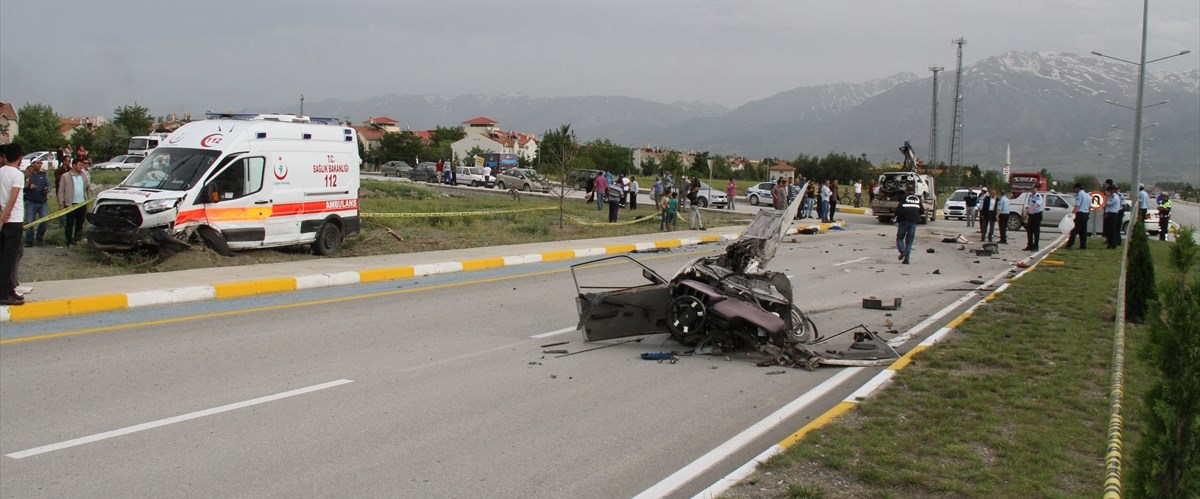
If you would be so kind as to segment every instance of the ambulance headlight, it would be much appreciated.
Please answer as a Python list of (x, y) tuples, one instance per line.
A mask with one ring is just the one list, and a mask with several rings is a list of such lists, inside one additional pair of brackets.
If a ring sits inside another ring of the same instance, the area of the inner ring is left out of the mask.
[(148, 201), (143, 206), (145, 211), (150, 214), (162, 212), (174, 208), (179, 200), (177, 199), (161, 199)]

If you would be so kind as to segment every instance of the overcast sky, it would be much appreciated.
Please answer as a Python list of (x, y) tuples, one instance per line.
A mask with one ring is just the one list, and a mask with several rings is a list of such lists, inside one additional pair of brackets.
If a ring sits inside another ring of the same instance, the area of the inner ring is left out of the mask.
[[(3, 0), (0, 6), (0, 102), (49, 104), (61, 115), (111, 115), (114, 108), (135, 102), (150, 108), (153, 115), (260, 107), (296, 113), (301, 93), (309, 103), (333, 97), (352, 100), (387, 94), (521, 94), (533, 97), (623, 95), (660, 102), (703, 101), (734, 107), (796, 87), (841, 82), (859, 82), (907, 71), (926, 76), (931, 63), (954, 70), (954, 38), (965, 37), (964, 65), (1012, 50), (1085, 53), (1095, 50), (1133, 61), (1140, 56), (1141, 0), (692, 0), (504, 0), (345, 1), (257, 0), (191, 2), (36, 0)], [(1189, 70), (1200, 67), (1200, 3), (1195, 0), (1153, 0), (1150, 6), (1149, 59), (1189, 49), (1193, 53), (1151, 66), (1154, 70)]]

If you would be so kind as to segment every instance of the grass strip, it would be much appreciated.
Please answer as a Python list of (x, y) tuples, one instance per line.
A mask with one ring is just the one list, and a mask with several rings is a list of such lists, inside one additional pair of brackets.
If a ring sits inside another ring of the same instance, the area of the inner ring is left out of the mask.
[[(1064, 265), (1040, 266), (1017, 281), (990, 303), (982, 306), (947, 339), (916, 357), (914, 364), (898, 372), (889, 385), (851, 411), (765, 463), (757, 472), (727, 492), (726, 497), (1098, 497), (1103, 490), (1106, 431), (1116, 290), (1121, 252), (1096, 249), (1084, 251), (1059, 251), (1052, 256)], [(1142, 397), (1150, 385), (1153, 373), (1140, 354), (1146, 334), (1145, 327), (1129, 325), (1126, 332), (1125, 457), (1132, 456), (1137, 444)], [(1166, 275), (1167, 243), (1150, 241), (1157, 275)]]

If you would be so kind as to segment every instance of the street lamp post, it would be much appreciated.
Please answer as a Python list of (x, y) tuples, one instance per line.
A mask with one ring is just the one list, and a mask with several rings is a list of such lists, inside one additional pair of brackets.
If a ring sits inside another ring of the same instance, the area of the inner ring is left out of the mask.
[[(1146, 57), (1148, 28), (1148, 0), (1143, 0), (1142, 32), (1139, 63), (1105, 55), (1093, 50), (1091, 54), (1139, 66), (1136, 91), (1135, 122), (1133, 127), (1132, 174), (1131, 189), (1137, 189), (1140, 184), (1140, 165), (1144, 103), (1145, 68), (1148, 63), (1186, 54), (1191, 51), (1184, 50), (1176, 54), (1148, 61)], [(1122, 395), (1119, 390), (1114, 390), (1110, 408), (1110, 419), (1108, 449), (1105, 466), (1106, 472), (1104, 497), (1118, 499), (1122, 496), (1121, 467), (1121, 420), (1120, 411)], [(1120, 372), (1124, 349), (1124, 329), (1125, 309), (1124, 305), (1130, 244), (1126, 243), (1122, 251), (1121, 268), (1118, 286), (1116, 329), (1114, 341), (1114, 362), (1113, 385), (1119, 387), (1121, 377)], [(1135, 195), (1130, 214), (1137, 214), (1141, 208), (1139, 199)], [(1136, 229), (1137, 225), (1135, 220), (1131, 228)]]

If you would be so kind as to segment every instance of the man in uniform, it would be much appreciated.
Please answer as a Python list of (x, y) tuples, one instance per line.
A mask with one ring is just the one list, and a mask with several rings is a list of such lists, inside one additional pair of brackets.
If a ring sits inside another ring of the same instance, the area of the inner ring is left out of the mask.
[[(1003, 189), (998, 189), (995, 195), (996, 197), (994, 204), (993, 204), (996, 222), (991, 229), (995, 230), (995, 225), (999, 226), (1000, 237), (999, 244), (1008, 244), (1007, 237), (1008, 220), (1010, 215), (1009, 211), (1010, 207), (1010, 202)], [(989, 242), (992, 238), (992, 233), (989, 231), (988, 238)]]
[(1106, 240), (1106, 247), (1109, 249), (1116, 249), (1121, 243), (1121, 212), (1123, 208), (1123, 200), (1116, 185), (1110, 185), (1108, 188), (1107, 198), (1104, 209), (1104, 229)]
[(917, 225), (923, 212), (923, 206), (920, 198), (914, 194), (911, 184), (906, 190), (906, 196), (897, 209), (897, 232), (896, 243), (899, 254), (898, 258), (904, 264), (909, 264)]
[(995, 200), (987, 191), (986, 187), (982, 187), (979, 202), (979, 207), (981, 236), (980, 241), (990, 241), (989, 229), (994, 230), (994, 213), (993, 209)]
[(1087, 235), (1087, 223), (1089, 218), (1091, 198), (1085, 190), (1082, 183), (1075, 183), (1076, 192), (1074, 211), (1074, 227), (1070, 235), (1065, 249), (1073, 249), (1073, 243), (1078, 235), (1080, 242), (1080, 249), (1086, 249)]
[(1160, 240), (1166, 241), (1169, 230), (1171, 203), (1170, 196), (1160, 196), (1161, 201), (1159, 203), (1157, 208), (1159, 215), (1159, 232), (1158, 236)]
[(1040, 242), (1040, 229), (1043, 218), (1044, 204), (1044, 198), (1040, 192), (1035, 191), (1030, 194), (1027, 200), (1024, 209), (1024, 224), (1026, 229), (1027, 239), (1027, 244), (1024, 250), (1029, 251), (1038, 251)]

